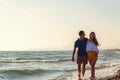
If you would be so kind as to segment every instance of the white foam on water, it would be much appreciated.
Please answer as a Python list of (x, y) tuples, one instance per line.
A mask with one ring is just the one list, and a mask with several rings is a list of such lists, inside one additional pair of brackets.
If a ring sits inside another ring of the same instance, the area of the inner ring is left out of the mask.
[(34, 60), (26, 60), (22, 59), (24, 60), (19, 60), (16, 58), (0, 58), (0, 62), (4, 62), (13, 63), (20, 63), (33, 62), (61, 62), (70, 61), (72, 59), (70, 58), (66, 58), (60, 59), (56, 59), (44, 60), (36, 60), (38, 59)]
[(120, 53), (119, 51), (114, 52), (116, 53)]

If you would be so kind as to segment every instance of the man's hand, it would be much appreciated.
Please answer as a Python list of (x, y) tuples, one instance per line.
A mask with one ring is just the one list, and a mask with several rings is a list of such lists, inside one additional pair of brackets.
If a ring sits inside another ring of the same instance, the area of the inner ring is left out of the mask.
[(75, 58), (74, 60), (74, 56), (72, 56), (72, 60), (74, 63)]
[(75, 49), (74, 47), (72, 57), (72, 58), (73, 63), (75, 59), (74, 56), (76, 51), (76, 47)]

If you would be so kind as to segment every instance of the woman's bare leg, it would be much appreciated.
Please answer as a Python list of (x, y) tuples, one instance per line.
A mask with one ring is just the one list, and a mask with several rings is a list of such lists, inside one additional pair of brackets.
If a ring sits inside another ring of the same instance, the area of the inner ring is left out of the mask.
[(90, 61), (89, 61), (91, 68), (91, 78), (95, 78), (95, 68), (96, 60), (92, 60)]

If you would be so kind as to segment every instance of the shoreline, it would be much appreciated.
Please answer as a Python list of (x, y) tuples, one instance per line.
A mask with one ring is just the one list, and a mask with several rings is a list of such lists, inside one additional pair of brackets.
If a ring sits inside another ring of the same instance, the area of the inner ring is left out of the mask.
[[(120, 80), (120, 65), (117, 65), (117, 66), (106, 68), (96, 69), (96, 77), (97, 79), (95, 80)], [(67, 78), (66, 77), (65, 79), (65, 75), (63, 79), (63, 76), (62, 79), (56, 79), (59, 80), (78, 80), (77, 71), (74, 71), (70, 73), (71, 75), (66, 76)], [(89, 80), (90, 72), (90, 70), (87, 70), (85, 74), (85, 78), (84, 76), (83, 80)]]

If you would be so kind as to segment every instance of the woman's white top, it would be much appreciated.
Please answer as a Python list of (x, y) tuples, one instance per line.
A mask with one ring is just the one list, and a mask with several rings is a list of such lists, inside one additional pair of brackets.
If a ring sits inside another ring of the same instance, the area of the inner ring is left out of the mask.
[(87, 53), (89, 51), (96, 51), (94, 52), (99, 53), (99, 51), (96, 45), (95, 46), (95, 42), (94, 44), (93, 42), (88, 40), (87, 42), (86, 49)]

